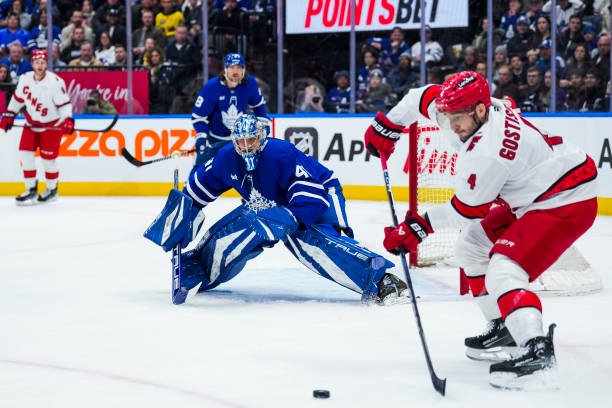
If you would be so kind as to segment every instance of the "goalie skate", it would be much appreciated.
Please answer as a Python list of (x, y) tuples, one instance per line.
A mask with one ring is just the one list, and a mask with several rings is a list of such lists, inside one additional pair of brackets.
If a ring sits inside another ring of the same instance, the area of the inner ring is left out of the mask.
[(404, 282), (392, 274), (386, 273), (377, 285), (378, 289), (376, 299), (376, 304), (383, 306), (391, 306), (397, 304), (402, 304), (409, 303), (410, 301), (409, 291), (405, 282)]
[(487, 327), (483, 333), (476, 336), (465, 338), (466, 356), (472, 360), (497, 362), (509, 360), (521, 354), (522, 349), (517, 346), (505, 325), (500, 318), (488, 322)]
[(28, 189), (23, 193), (15, 197), (16, 203), (16, 205), (21, 206), (26, 206), (30, 205), (35, 204), (36, 199), (37, 195), (37, 181), (36, 183), (32, 188)]
[(558, 389), (559, 385), (553, 341), (553, 332), (556, 324), (550, 325), (548, 335), (534, 338), (528, 341), (525, 346), (525, 350), (523, 354), (511, 360), (494, 364), (490, 368), (490, 383), (493, 387), (498, 388), (514, 390), (545, 390)]

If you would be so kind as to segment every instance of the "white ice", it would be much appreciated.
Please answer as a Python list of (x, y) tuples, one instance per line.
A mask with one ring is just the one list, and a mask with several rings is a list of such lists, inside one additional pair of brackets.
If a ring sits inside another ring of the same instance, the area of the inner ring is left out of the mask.
[[(463, 353), (463, 338), (481, 332), (485, 323), (473, 301), (457, 295), (457, 280), (436, 276), (436, 271), (412, 275), (430, 351), (437, 374), (448, 379), (446, 398), (433, 392), (410, 304), (385, 308), (361, 305), (359, 296), (304, 269), (281, 244), (256, 258), (237, 278), (209, 293), (197, 295), (182, 306), (173, 306), (170, 299), (170, 256), (143, 238), (141, 234), (163, 205), (165, 198), (127, 198), (61, 197), (57, 202), (44, 206), (17, 208), (12, 198), (0, 198), (0, 407), (262, 407), (430, 407), (528, 406), (539, 407), (608, 407), (612, 376), (611, 267), (612, 218), (601, 216), (577, 245), (603, 279), (604, 291), (593, 295), (543, 298), (545, 321), (558, 323), (555, 340), (561, 380), (560, 391), (534, 392), (497, 391), (488, 385), (488, 364), (468, 360)], [(385, 202), (348, 202), (349, 218), (363, 244), (381, 252), (382, 225), (389, 223), (389, 209)], [(208, 225), (238, 203), (235, 199), (221, 199), (209, 208)], [(311, 390), (321, 388), (331, 390), (330, 400), (314, 400)], [(401, 202), (397, 213), (406, 211)]]

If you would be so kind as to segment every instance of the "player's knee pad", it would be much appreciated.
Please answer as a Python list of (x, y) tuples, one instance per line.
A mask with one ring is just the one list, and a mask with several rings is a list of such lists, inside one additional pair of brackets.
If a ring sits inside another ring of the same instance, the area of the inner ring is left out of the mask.
[(358, 293), (369, 295), (376, 292), (376, 284), (383, 276), (387, 269), (395, 265), (383, 257), (358, 245), (357, 241), (337, 234), (332, 226), (313, 225), (305, 230), (299, 230), (289, 236), (285, 244), (295, 257), (308, 268), (324, 277)]
[(480, 223), (473, 223), (461, 231), (460, 236), (455, 245), (455, 259), (457, 264), (465, 269), (468, 276), (470, 268), (478, 267), (485, 265), (489, 262), (489, 252), (493, 244), (488, 238)]
[(202, 290), (211, 289), (235, 277), (244, 267), (247, 261), (262, 253), (264, 247), (270, 247), (294, 231), (298, 225), (294, 216), (285, 207), (276, 207), (256, 212), (248, 209), (245, 205), (241, 205), (214, 224), (198, 244), (196, 248), (204, 276)]
[(506, 256), (501, 254), (493, 254), (488, 267), (485, 280), (486, 287), (490, 295), (497, 299), (502, 295), (516, 289), (527, 289), (529, 282), (529, 276), (525, 270), (517, 263)]

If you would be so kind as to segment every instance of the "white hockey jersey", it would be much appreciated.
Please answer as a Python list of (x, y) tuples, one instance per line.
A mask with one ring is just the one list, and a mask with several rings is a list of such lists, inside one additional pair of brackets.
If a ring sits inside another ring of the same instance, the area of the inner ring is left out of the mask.
[(16, 89), (7, 109), (17, 114), (25, 104), (25, 115), (27, 124), (35, 130), (39, 127), (46, 127), (58, 124), (66, 118), (72, 116), (72, 108), (70, 100), (67, 94), (64, 80), (52, 72), (46, 71), (45, 76), (40, 80), (34, 79), (34, 72), (30, 71), (21, 75), (18, 82)]
[[(492, 204), (501, 203), (507, 204), (519, 218), (530, 210), (554, 208), (596, 197), (596, 185), (597, 169), (593, 159), (578, 147), (565, 141), (560, 136), (552, 136), (536, 127), (501, 100), (493, 98), (487, 121), (466, 142), (460, 143), (459, 136), (452, 134), (460, 145), (456, 166), (455, 195), (449, 203), (432, 209), (427, 212), (432, 228), (460, 227), (471, 220), (480, 220), (487, 215)], [(434, 102), (440, 90), (440, 86), (430, 85), (409, 92), (387, 115), (391, 121), (406, 127), (418, 119), (420, 115), (436, 123), (436, 107)]]

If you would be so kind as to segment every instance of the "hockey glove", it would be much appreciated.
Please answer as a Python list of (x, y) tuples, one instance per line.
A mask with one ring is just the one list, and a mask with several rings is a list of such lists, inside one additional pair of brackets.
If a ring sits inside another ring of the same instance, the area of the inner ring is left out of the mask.
[(59, 128), (65, 133), (63, 134), (71, 134), (74, 132), (75, 124), (74, 119), (70, 117), (67, 117), (59, 124)]
[(193, 201), (191, 197), (180, 191), (173, 189), (170, 193), (166, 203), (162, 211), (144, 233), (145, 237), (163, 248), (166, 252), (172, 249), (180, 242), (181, 248), (185, 248), (197, 235), (202, 226), (205, 217), (203, 211), (197, 208), (192, 206)]
[(210, 148), (210, 144), (205, 133), (199, 133), (196, 135), (195, 146), (196, 152), (194, 162), (194, 166), (199, 166), (205, 163), (208, 156), (206, 153), (207, 149)]
[(397, 141), (400, 137), (402, 133), (403, 127), (392, 122), (382, 113), (378, 112), (373, 122), (366, 131), (364, 139), (365, 139), (365, 144), (370, 154), (379, 157), (382, 155), (387, 158), (393, 153)]
[(0, 128), (7, 132), (12, 128), (15, 118), (15, 113), (10, 111), (7, 111), (2, 114), (2, 118), (0, 122)]
[(434, 231), (427, 220), (417, 214), (413, 214), (411, 210), (407, 212), (405, 220), (396, 227), (385, 227), (385, 237), (383, 244), (386, 249), (393, 254), (398, 255), (401, 246), (408, 252), (415, 251), (421, 241)]

